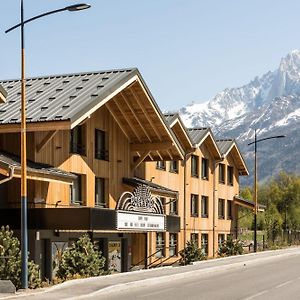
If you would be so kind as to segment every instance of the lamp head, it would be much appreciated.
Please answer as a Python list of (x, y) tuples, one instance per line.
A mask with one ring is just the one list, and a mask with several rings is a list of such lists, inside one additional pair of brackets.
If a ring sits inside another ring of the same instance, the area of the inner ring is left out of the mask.
[(81, 4), (77, 4), (65, 7), (65, 10), (72, 11), (78, 11), (87, 9), (91, 7), (90, 5), (83, 3), (79, 3)]

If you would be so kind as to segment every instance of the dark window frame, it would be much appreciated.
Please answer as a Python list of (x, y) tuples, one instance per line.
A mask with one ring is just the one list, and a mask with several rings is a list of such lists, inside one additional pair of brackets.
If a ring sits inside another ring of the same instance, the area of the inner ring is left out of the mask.
[(231, 166), (227, 166), (227, 185), (233, 186), (234, 184), (234, 168)]
[[(83, 196), (82, 194), (83, 190), (82, 186), (83, 180), (83, 175), (79, 174), (74, 174), (78, 177), (74, 180), (73, 185), (70, 185), (70, 199), (69, 201), (70, 205), (78, 205), (82, 206), (83, 204)], [(78, 196), (79, 200), (76, 199), (76, 195)], [(78, 188), (78, 191), (76, 191), (76, 188)]]
[[(178, 234), (176, 233), (169, 233), (169, 257), (173, 256), (177, 256), (178, 254)], [(172, 236), (176, 237), (173, 239), (173, 243), (171, 243), (172, 241), (171, 236)], [(173, 251), (173, 255), (172, 253)]]
[(209, 237), (208, 233), (201, 233), (201, 247), (202, 253), (206, 256), (208, 256), (208, 252), (209, 248), (208, 250), (209, 241)]
[[(162, 232), (156, 232), (156, 252), (155, 256), (158, 258), (163, 257), (165, 257), (165, 234)], [(157, 238), (160, 236), (162, 236), (162, 239)], [(160, 241), (161, 241), (161, 243), (157, 243)]]
[(172, 198), (170, 199), (169, 208), (169, 214), (172, 215), (178, 215), (178, 200), (174, 198)]
[(191, 176), (194, 177), (199, 177), (199, 156), (195, 155), (191, 155)]
[(166, 171), (166, 162), (162, 160), (158, 160), (160, 161), (156, 161), (156, 169), (164, 171)]
[(227, 200), (227, 219), (230, 220), (233, 218), (232, 210), (233, 206), (233, 201), (231, 200)]
[(95, 148), (94, 146), (95, 156), (94, 154), (95, 159), (108, 161), (109, 157), (109, 154), (107, 148), (107, 134), (105, 131), (95, 128)]
[(81, 125), (78, 125), (72, 129), (71, 128), (70, 135), (70, 153), (77, 154), (84, 156), (86, 156), (86, 129), (87, 131), (85, 124)]
[(195, 194), (191, 194), (191, 217), (198, 217), (199, 215), (199, 195)]
[[(208, 218), (209, 216), (209, 197), (204, 195), (202, 195), (201, 198), (201, 217), (204, 218)], [(205, 207), (205, 212), (203, 208)], [(205, 205), (202, 204), (205, 203)]]
[(174, 161), (170, 161), (169, 168), (169, 172), (178, 174), (179, 172), (179, 162), (177, 161), (172, 160)]
[(218, 201), (218, 219), (225, 219), (225, 199), (221, 198), (219, 198)]
[[(101, 207), (103, 208), (107, 207), (106, 198), (106, 179), (101, 177), (95, 177), (95, 206), (97, 207)], [(99, 191), (97, 187), (98, 187), (98, 182), (101, 182), (102, 189), (101, 194), (102, 202), (98, 200), (97, 199), (98, 191)]]
[(191, 233), (190, 240), (194, 243), (195, 243), (198, 248), (199, 246), (199, 234), (197, 233)]
[(225, 184), (226, 175), (225, 174), (225, 164), (219, 163), (219, 183), (221, 184)]
[(204, 180), (209, 180), (209, 159), (205, 158), (202, 158), (201, 163), (201, 178)]

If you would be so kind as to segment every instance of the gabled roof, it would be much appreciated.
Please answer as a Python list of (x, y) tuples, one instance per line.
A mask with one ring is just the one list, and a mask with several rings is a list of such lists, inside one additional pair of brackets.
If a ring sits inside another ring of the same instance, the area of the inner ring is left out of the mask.
[[(136, 161), (143, 160), (177, 160), (183, 159), (184, 151), (173, 132), (172, 132), (138, 70), (134, 68), (105, 71), (27, 78), (26, 83), (27, 119), (27, 131), (65, 130), (71, 129), (83, 122), (102, 106), (106, 107), (130, 142), (131, 146), (131, 151), (135, 153)], [(20, 80), (7, 80), (0, 82), (8, 92), (7, 103), (0, 105), (0, 132), (18, 132), (20, 121)]]
[(169, 125), (173, 131), (179, 141), (183, 147), (186, 153), (193, 151), (193, 143), (185, 126), (183, 122), (178, 113), (169, 114), (171, 113), (167, 114), (164, 114), (166, 120)]
[(230, 153), (231, 153), (235, 161), (239, 171), (241, 175), (249, 175), (248, 169), (240, 150), (235, 140), (233, 139), (218, 139), (220, 140), (216, 140), (216, 142), (219, 148), (223, 158), (224, 158)]
[(0, 103), (5, 103), (7, 95), (7, 92), (6, 91), (0, 83)]
[(221, 158), (221, 154), (217, 145), (213, 134), (210, 128), (192, 128), (188, 129), (189, 134), (193, 142), (195, 148), (197, 148), (201, 146), (203, 142), (207, 142), (210, 150), (213, 155), (216, 159), (220, 159)]

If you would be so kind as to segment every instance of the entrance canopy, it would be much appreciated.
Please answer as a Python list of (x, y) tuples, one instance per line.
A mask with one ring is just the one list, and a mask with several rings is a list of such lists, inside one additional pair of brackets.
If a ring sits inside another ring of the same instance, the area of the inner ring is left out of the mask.
[[(243, 198), (238, 196), (235, 196), (233, 200), (234, 204), (254, 210), (255, 208), (255, 203), (253, 201), (246, 199)], [(258, 204), (258, 211), (263, 212), (265, 211), (266, 206), (261, 204)]]

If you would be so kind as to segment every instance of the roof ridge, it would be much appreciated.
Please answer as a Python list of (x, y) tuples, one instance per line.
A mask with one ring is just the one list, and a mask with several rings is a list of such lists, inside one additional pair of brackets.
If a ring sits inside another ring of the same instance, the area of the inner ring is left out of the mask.
[[(59, 78), (68, 77), (81, 76), (88, 75), (103, 74), (117, 72), (130, 72), (135, 70), (139, 70), (135, 67), (131, 68), (114, 69), (106, 70), (93, 71), (81, 72), (68, 73), (60, 74), (52, 74), (40, 76), (28, 77), (27, 76), (26, 81), (29, 80), (34, 80), (52, 78)], [(4, 83), (7, 82), (17, 82), (22, 80), (20, 79), (0, 79), (0, 82)]]

